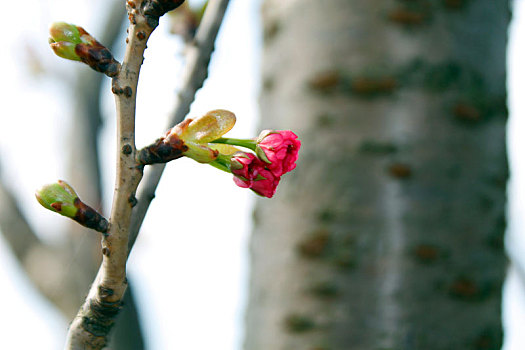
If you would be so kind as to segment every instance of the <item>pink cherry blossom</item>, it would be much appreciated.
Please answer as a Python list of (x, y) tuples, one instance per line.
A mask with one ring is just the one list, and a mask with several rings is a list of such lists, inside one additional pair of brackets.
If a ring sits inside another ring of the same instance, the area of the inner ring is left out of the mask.
[(274, 131), (265, 130), (260, 135), (258, 139), (256, 152), (259, 158), (266, 162), (266, 166), (274, 175), (278, 177), (292, 170), (296, 167), (296, 163), (298, 156), (298, 152), (301, 146), (301, 142), (297, 139), (297, 135), (290, 130)]
[(265, 168), (267, 164), (259, 159), (254, 155), (250, 153), (239, 152), (234, 155), (231, 160), (231, 170), (234, 175), (234, 182), (239, 186), (245, 188), (249, 188), (260, 195), (270, 198), (273, 196), (280, 180), (280, 176), (275, 176), (272, 172)]

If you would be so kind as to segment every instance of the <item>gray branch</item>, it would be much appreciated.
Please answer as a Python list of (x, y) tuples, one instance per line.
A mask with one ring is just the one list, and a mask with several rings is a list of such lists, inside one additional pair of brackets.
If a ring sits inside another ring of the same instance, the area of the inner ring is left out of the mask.
[[(189, 45), (186, 56), (186, 65), (181, 79), (182, 83), (182, 87), (179, 92), (175, 104), (174, 112), (169, 120), (167, 128), (174, 126), (183, 120), (188, 113), (193, 102), (197, 91), (202, 87), (204, 82), (208, 75), (208, 66), (218, 32), (228, 5), (229, 0), (210, 0), (200, 25), (195, 36), (194, 42)], [(146, 168), (137, 194), (138, 202), (133, 211), (129, 244), (129, 252), (132, 249), (150, 204), (155, 196), (155, 192), (165, 167), (165, 164), (157, 164)]]
[(28, 254), (33, 247), (43, 245), (29, 225), (24, 215), (20, 209), (17, 201), (12, 194), (6, 187), (3, 181), (0, 181), (0, 226), (3, 236), (11, 248), (12, 251), (18, 260), (22, 262), (25, 261)]

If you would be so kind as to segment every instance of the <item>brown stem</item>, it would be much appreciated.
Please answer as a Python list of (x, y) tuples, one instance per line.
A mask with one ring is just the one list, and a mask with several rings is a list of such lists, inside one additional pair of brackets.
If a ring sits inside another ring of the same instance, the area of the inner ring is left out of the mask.
[(141, 149), (137, 153), (137, 162), (142, 165), (161, 163), (166, 163), (172, 160), (177, 159), (182, 157), (184, 152), (185, 152), (189, 149), (180, 138), (172, 135), (172, 137), (163, 137), (158, 139), (152, 144)]
[(77, 197), (74, 203), (75, 207), (78, 208), (76, 215), (72, 218), (80, 224), (88, 228), (92, 229), (101, 233), (106, 234), (109, 228), (109, 224), (105, 218), (95, 210), (83, 202)]

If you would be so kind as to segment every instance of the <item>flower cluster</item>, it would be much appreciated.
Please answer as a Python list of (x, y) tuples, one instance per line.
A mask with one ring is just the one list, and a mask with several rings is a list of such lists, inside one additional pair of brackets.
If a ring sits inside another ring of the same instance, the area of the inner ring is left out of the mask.
[(294, 133), (288, 130), (282, 131), (274, 131), (264, 130), (255, 142), (255, 149), (256, 155), (251, 153), (241, 152), (235, 153), (231, 159), (231, 172), (235, 175), (234, 181), (238, 186), (251, 189), (255, 192), (263, 196), (270, 198), (273, 196), (283, 174), (289, 172), (295, 168), (298, 154), (301, 144)]
[[(191, 158), (201, 163), (206, 163), (234, 175), (234, 182), (240, 187), (249, 188), (261, 196), (271, 198), (274, 194), (282, 176), (295, 168), (301, 143), (295, 134), (289, 130), (281, 131), (264, 130), (257, 139), (238, 139), (221, 137), (234, 126), (236, 119), (234, 113), (224, 110), (213, 110), (198, 119), (187, 119), (169, 130), (166, 135), (138, 152), (137, 160), (141, 165), (166, 162), (184, 156)], [(241, 147), (248, 150), (243, 150), (236, 147)]]
[(265, 130), (260, 135), (257, 141), (256, 153), (260, 159), (264, 160), (267, 164), (268, 169), (276, 176), (280, 176), (295, 169), (301, 142), (297, 139), (297, 135), (288, 130), (282, 131), (275, 131)]

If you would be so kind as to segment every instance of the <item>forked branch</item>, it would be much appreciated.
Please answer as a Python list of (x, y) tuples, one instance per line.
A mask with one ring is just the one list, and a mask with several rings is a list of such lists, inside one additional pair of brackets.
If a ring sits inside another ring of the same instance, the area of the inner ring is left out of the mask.
[(103, 235), (102, 244), (103, 260), (95, 281), (85, 301), (70, 327), (66, 344), (66, 349), (102, 349), (107, 342), (109, 332), (119, 311), (127, 285), (126, 276), (126, 266), (132, 206), (136, 203), (135, 192), (142, 177), (142, 168), (137, 165), (135, 159), (135, 115), (136, 93), (139, 75), (148, 39), (158, 23), (158, 19), (167, 11), (177, 7), (183, 1), (162, 1), (128, 0), (126, 5), (130, 22), (124, 59), (115, 76), (112, 69), (108, 75), (113, 76), (112, 89), (115, 96), (117, 115), (117, 163), (115, 188), (108, 233)]

